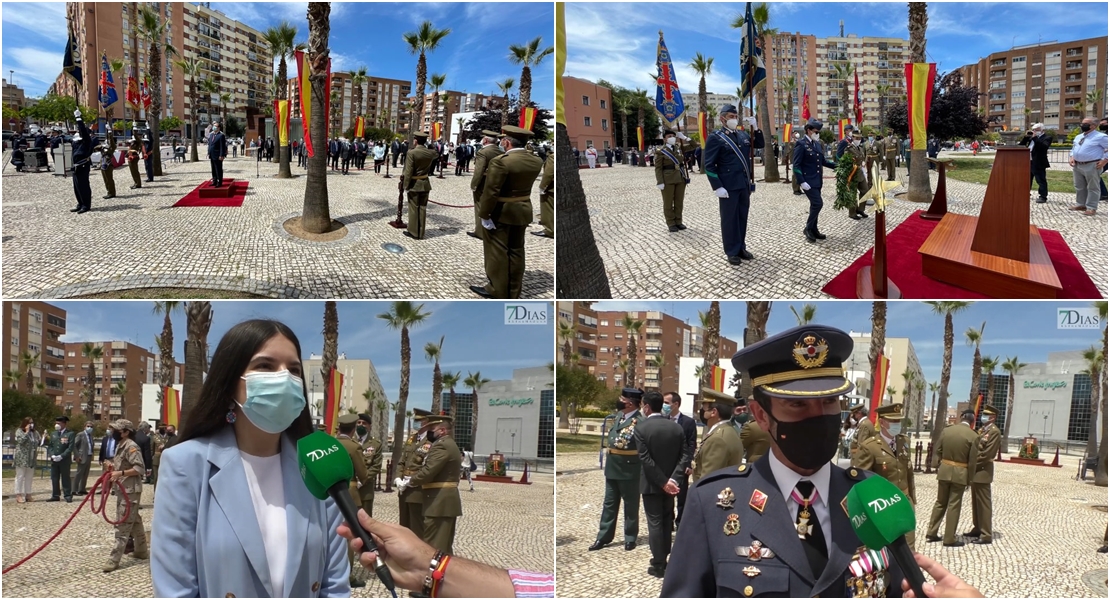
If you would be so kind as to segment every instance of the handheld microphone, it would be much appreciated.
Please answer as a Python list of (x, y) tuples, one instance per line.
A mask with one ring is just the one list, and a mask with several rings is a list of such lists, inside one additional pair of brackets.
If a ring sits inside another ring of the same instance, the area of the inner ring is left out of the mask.
[(872, 550), (878, 550), (885, 546), (889, 548), (892, 555), (904, 574), (916, 596), (921, 599), (926, 597), (922, 588), (925, 581), (924, 575), (915, 561), (904, 535), (915, 530), (916, 523), (915, 514), (910, 501), (895, 485), (885, 478), (875, 475), (853, 485), (847, 496), (847, 509), (851, 524), (861, 542)]
[(310, 493), (318, 499), (323, 500), (330, 496), (336, 503), (351, 531), (363, 541), (365, 551), (378, 553), (374, 570), (377, 576), (393, 597), (397, 597), (395, 586), (391, 573), (381, 558), (373, 538), (362, 528), (357, 516), (358, 509), (355, 505), (350, 493), (348, 485), (354, 474), (354, 468), (350, 456), (335, 438), (317, 430), (300, 439), (297, 444), (297, 455), (300, 474)]

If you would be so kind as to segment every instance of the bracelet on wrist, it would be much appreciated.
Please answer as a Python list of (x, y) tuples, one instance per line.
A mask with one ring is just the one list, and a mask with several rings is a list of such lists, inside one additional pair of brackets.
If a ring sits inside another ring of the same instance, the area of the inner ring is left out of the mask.
[(438, 550), (430, 561), (429, 572), (424, 579), (424, 584), (422, 592), (425, 596), (431, 596), (433, 585), (436, 580), (432, 577), (444, 561), (446, 553)]
[(440, 564), (435, 571), (432, 572), (431, 576), (433, 580), (431, 595), (432, 598), (437, 598), (441, 592), (446, 571), (451, 560), (451, 556), (445, 556)]

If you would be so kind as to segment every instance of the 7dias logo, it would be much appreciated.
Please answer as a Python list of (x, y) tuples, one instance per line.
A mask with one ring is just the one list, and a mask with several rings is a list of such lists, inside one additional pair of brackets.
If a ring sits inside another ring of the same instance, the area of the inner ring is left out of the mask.
[(323, 458), (339, 450), (338, 445), (334, 445), (329, 448), (323, 449), (317, 449), (307, 452), (306, 456), (314, 462), (319, 459)]
[(549, 306), (545, 303), (518, 303), (516, 304), (505, 304), (505, 325), (546, 325), (548, 322), (548, 312)]
[(900, 495), (895, 495), (888, 499), (877, 498), (868, 502), (869, 507), (876, 513), (880, 512), (893, 505), (898, 503), (902, 500)]
[(1099, 329), (1101, 324), (1097, 308), (1093, 307), (1085, 307), (1081, 308), (1057, 308), (1057, 325), (1058, 329)]

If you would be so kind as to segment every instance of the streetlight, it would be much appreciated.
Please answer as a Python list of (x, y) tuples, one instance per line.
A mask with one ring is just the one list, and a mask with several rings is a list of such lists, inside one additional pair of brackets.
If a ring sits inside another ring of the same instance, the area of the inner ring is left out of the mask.
[(1047, 422), (1048, 414), (1046, 413), (1043, 417), (1043, 418), (1042, 441), (1046, 439), (1047, 439)]

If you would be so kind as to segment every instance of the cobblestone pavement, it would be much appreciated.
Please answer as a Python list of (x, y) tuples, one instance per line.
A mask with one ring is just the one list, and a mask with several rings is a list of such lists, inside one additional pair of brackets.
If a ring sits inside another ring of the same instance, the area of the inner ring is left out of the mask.
[[(993, 495), (995, 540), (992, 545), (945, 548), (939, 543), (923, 543), (929, 515), (936, 497), (936, 476), (916, 473), (917, 513), (917, 550), (933, 558), (990, 597), (1069, 597), (1106, 598), (1107, 557), (1094, 551), (1104, 542), (1098, 532), (1106, 527), (1107, 490), (1074, 480), (1078, 458), (1062, 459), (1063, 469), (997, 464)], [(662, 580), (646, 575), (650, 559), (646, 520), (641, 507), (638, 544), (634, 550), (626, 553), (617, 542), (599, 551), (587, 552), (587, 547), (595, 541), (604, 489), (604, 476), (598, 468), (598, 453), (558, 453), (557, 499), (556, 555), (559, 597), (658, 597)], [(970, 495), (965, 495), (958, 533), (972, 529)], [(1084, 576), (1101, 584), (1101, 591), (1084, 582)], [(623, 513), (618, 518), (618, 542)]]
[[(467, 286), (485, 284), (482, 243), (464, 234), (473, 227), (473, 209), (429, 205), (426, 240), (412, 240), (387, 224), (395, 217), (400, 169), (391, 169), (392, 179), (383, 179), (370, 169), (345, 176), (328, 171), (330, 214), (351, 230), (345, 239), (330, 243), (313, 243), (289, 237), (280, 223), (302, 211), (306, 171), (294, 167), (295, 180), (276, 180), (277, 164), (242, 158), (226, 160), (225, 178), (251, 180), (245, 203), (239, 208), (192, 207), (170, 209), (173, 204), (209, 176), (209, 162), (203, 159), (197, 163), (167, 163), (164, 176), (138, 190), (128, 190), (131, 180), (127, 170), (116, 170), (117, 198), (102, 201), (106, 191), (99, 173), (90, 177), (94, 210), (80, 217), (67, 211), (75, 205), (71, 179), (46, 174), (20, 174), (9, 165), (3, 172), (3, 293), (5, 298), (38, 297), (60, 298), (132, 288), (189, 287), (249, 292), (271, 297), (374, 298), (477, 298)], [(553, 298), (554, 242), (549, 239), (526, 234), (527, 267), (522, 293), (523, 297)], [(453, 164), (445, 172), (445, 179), (432, 179), (431, 201), (455, 205), (471, 205), (470, 176), (454, 177)], [(403, 254), (390, 254), (381, 246), (391, 242), (405, 247)], [(533, 189), (533, 207), (539, 211), (538, 183)]]
[[(468, 492), (464, 481), (461, 490), (464, 516), (459, 519), (454, 547), (458, 555), (500, 567), (549, 572), (554, 568), (552, 536), (554, 524), (553, 495), (553, 476), (549, 474), (530, 475), (534, 485), (522, 485), (475, 482), (475, 493)], [(118, 571), (108, 574), (100, 571), (114, 543), (113, 529), (86, 506), (60, 536), (34, 558), (3, 577), (2, 595), (6, 597), (152, 597), (153, 591), (149, 563), (126, 554)], [(53, 534), (79, 505), (81, 497), (75, 497), (73, 504), (42, 502), (49, 497), (50, 478), (35, 478), (34, 486), (36, 502), (18, 505), (10, 497), (14, 489), (14, 479), (3, 480), (3, 565), (7, 567), (29, 554)], [(386, 521), (397, 522), (397, 495), (378, 492), (375, 503), (375, 517)], [(355, 597), (388, 597), (388, 593), (373, 574), (358, 566), (355, 573), (368, 582), (366, 587), (353, 590)], [(144, 486), (142, 517), (149, 531), (153, 512), (153, 492), (151, 486)], [(114, 519), (113, 498), (108, 501)]]
[[(787, 183), (768, 184), (757, 181), (763, 177), (763, 166), (756, 166), (757, 190), (752, 200), (748, 223), (747, 248), (757, 257), (738, 266), (729, 265), (723, 252), (718, 204), (704, 175), (695, 172), (686, 191), (683, 218), (688, 230), (668, 233), (652, 169), (618, 165), (611, 169), (580, 170), (594, 233), (608, 274), (614, 298), (657, 298), (664, 289), (668, 298), (686, 299), (717, 298), (829, 298), (819, 289), (874, 245), (873, 219), (854, 221), (831, 207), (835, 194), (835, 181), (826, 170), (819, 230), (829, 238), (814, 244), (807, 243), (802, 233), (809, 206), (805, 196), (795, 196)], [(1104, 298), (1107, 293), (1107, 221), (1105, 204), (1093, 218), (1065, 209), (1074, 203), (1074, 194), (1052, 192), (1046, 204), (1031, 203), (1031, 221), (1039, 227), (1060, 231)], [(978, 215), (986, 186), (947, 179), (948, 209), (955, 213)], [(929, 207), (900, 198), (888, 204), (887, 225), (888, 233), (916, 211)], [(905, 184), (908, 171), (900, 168), (895, 175)], [(936, 189), (937, 175), (931, 171), (932, 189)], [(906, 191), (900, 187), (889, 194)]]

